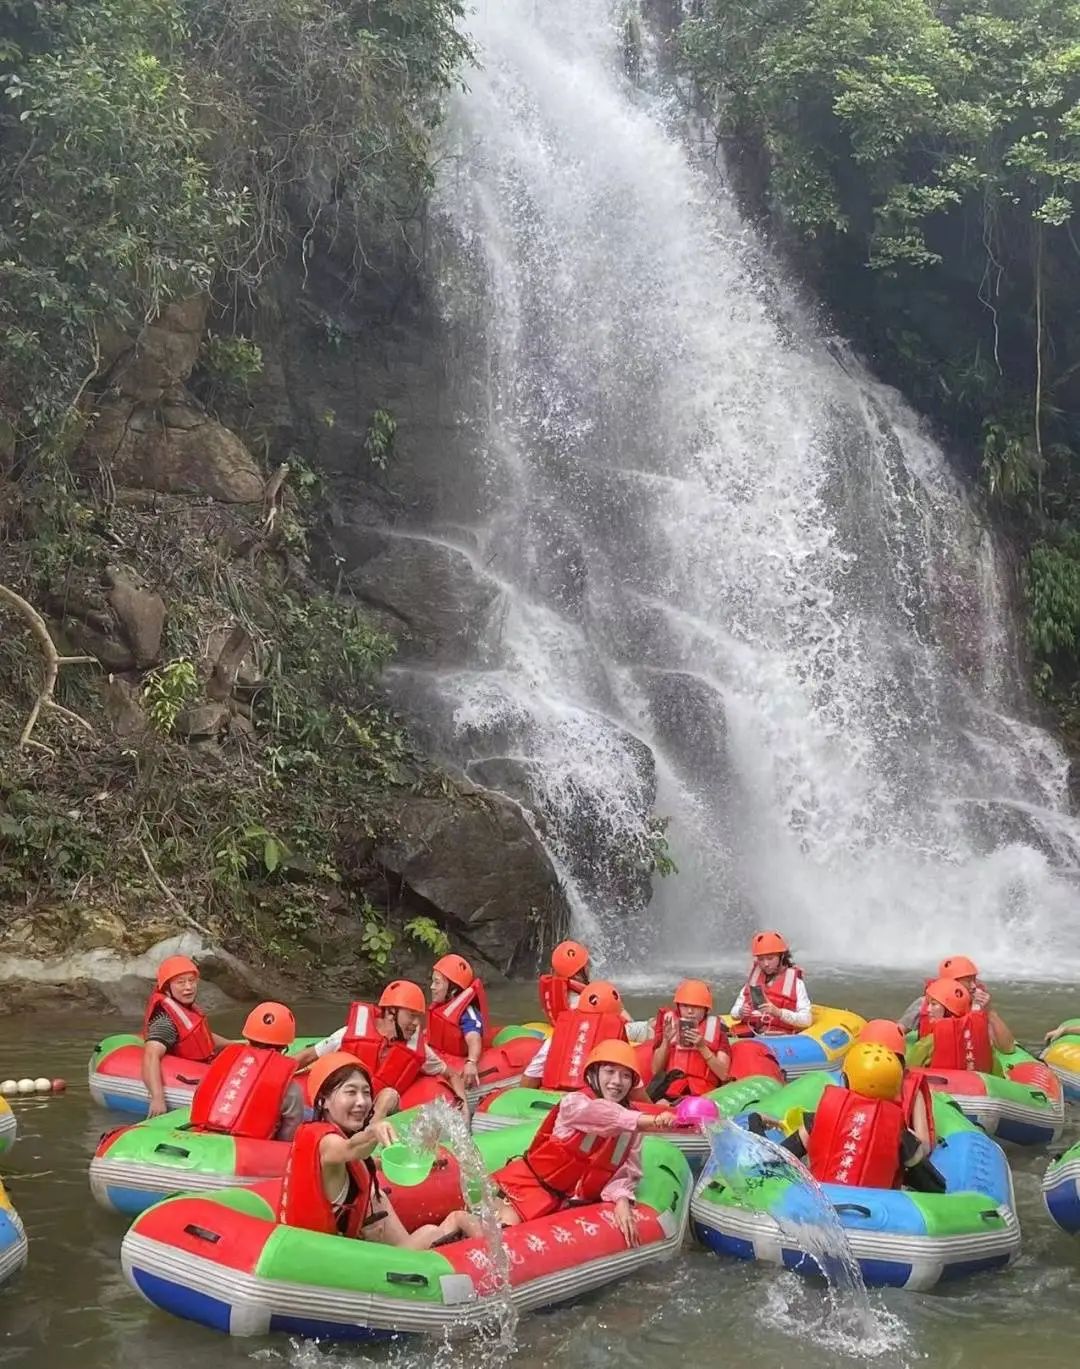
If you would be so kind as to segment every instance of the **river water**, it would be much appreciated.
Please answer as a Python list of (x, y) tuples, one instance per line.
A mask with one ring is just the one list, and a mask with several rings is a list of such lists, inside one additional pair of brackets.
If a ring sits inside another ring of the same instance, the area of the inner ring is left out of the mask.
[[(1080, 1245), (1059, 1233), (1043, 1212), (1038, 1186), (1046, 1155), (1013, 1152), (1016, 1191), (1024, 1237), (1023, 1255), (1012, 1269), (930, 1294), (870, 1293), (881, 1327), (877, 1345), (856, 1351), (821, 1326), (822, 1298), (819, 1288), (775, 1269), (722, 1261), (688, 1243), (677, 1260), (575, 1305), (521, 1319), (511, 1360), (516, 1369), (535, 1369), (569, 1358), (587, 1369), (660, 1369), (673, 1361), (714, 1363), (722, 1346), (732, 1365), (767, 1364), (770, 1369), (815, 1369), (867, 1362), (897, 1368), (931, 1362), (939, 1369), (1073, 1368), (1080, 1336)], [(85, 1084), (86, 1061), (96, 1037), (121, 1025), (69, 1013), (0, 1020), (0, 1075), (64, 1075), (71, 1085), (66, 1095), (19, 1104), (20, 1138), (1, 1168), (30, 1236), (30, 1262), (22, 1277), (0, 1293), (0, 1364), (60, 1369), (185, 1369), (198, 1360), (213, 1366), (386, 1366), (390, 1369), (455, 1368), (492, 1362), (493, 1351), (422, 1344), (322, 1349), (282, 1340), (234, 1341), (158, 1313), (127, 1288), (117, 1259), (125, 1220), (97, 1208), (88, 1194), (87, 1166), (99, 1134), (118, 1120), (91, 1103)], [(1001, 985), (997, 1003), (1022, 1041), (1030, 1042), (1078, 1007), (1067, 989)], [(810, 970), (815, 996), (872, 1015), (902, 1011), (914, 986), (878, 977), (833, 979)], [(494, 994), (495, 1012), (504, 1021), (535, 1014), (533, 993), (520, 986)], [(301, 1029), (312, 1032), (340, 1024), (341, 1012), (324, 1003), (299, 1006)], [(645, 1014), (658, 1003), (659, 988), (629, 994), (631, 1009)], [(217, 1023), (226, 1031), (237, 1031), (243, 1016), (237, 1011)], [(717, 987), (735, 994), (734, 973), (717, 977)]]

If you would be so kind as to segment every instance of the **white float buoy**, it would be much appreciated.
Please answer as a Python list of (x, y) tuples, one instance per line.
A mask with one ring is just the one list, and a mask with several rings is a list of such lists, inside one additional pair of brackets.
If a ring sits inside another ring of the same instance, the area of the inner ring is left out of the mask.
[(17, 1088), (19, 1094), (33, 1094), (36, 1090), (36, 1085), (34, 1079), (24, 1078), (18, 1081)]
[(39, 1093), (48, 1093), (52, 1091), (52, 1083), (48, 1078), (40, 1077), (34, 1081), (35, 1090)]
[(16, 1080), (12, 1079), (8, 1079), (0, 1083), (0, 1095), (5, 1096), (12, 1096), (18, 1092), (18, 1084)]

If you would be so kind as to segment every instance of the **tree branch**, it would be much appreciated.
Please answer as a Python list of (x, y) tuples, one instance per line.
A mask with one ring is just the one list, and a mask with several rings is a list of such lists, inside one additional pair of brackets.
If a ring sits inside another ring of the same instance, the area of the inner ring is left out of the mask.
[(27, 622), (37, 643), (45, 664), (45, 672), (42, 684), (20, 736), (18, 744), (19, 749), (32, 745), (48, 751), (44, 744), (32, 740), (32, 734), (43, 709), (54, 711), (92, 734), (94, 730), (86, 720), (55, 702), (54, 693), (60, 669), (64, 666), (78, 664), (99, 664), (96, 657), (88, 656), (59, 656), (44, 619), (30, 603), (5, 585), (0, 584), (0, 603), (5, 603)]

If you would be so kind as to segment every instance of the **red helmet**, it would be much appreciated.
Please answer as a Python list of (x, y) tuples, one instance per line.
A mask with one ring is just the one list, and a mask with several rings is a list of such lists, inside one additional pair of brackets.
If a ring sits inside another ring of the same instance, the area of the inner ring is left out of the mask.
[(378, 1001), (378, 1008), (404, 1008), (422, 1015), (426, 1010), (426, 1003), (424, 993), (420, 986), (410, 981), (394, 980), (385, 987)]
[(242, 1035), (250, 1042), (272, 1046), (286, 1047), (292, 1044), (296, 1036), (296, 1023), (292, 1011), (285, 1005), (272, 1001), (259, 1004), (250, 1012), (244, 1024)]
[(584, 989), (580, 995), (576, 1010), (588, 1014), (598, 1014), (621, 1013), (622, 1009), (621, 995), (614, 985), (605, 981), (597, 981)]
[(866, 1044), (883, 1046), (903, 1058), (906, 1051), (906, 1036), (896, 1021), (884, 1019), (875, 1019), (866, 1022), (856, 1038), (855, 1044)]
[(673, 998), (674, 1004), (702, 1008), (710, 1012), (714, 1004), (710, 986), (704, 981), (693, 979), (685, 979), (677, 986)]
[(926, 997), (938, 1003), (954, 1016), (964, 1015), (971, 1010), (972, 997), (970, 991), (956, 980), (948, 978), (939, 978), (928, 985), (926, 989)]
[(448, 981), (462, 989), (467, 988), (473, 981), (475, 974), (469, 962), (459, 955), (453, 954), (448, 954), (436, 961), (433, 967), (434, 971), (444, 976)]
[(961, 979), (968, 977), (978, 977), (978, 968), (971, 959), (962, 955), (948, 957), (941, 962), (938, 968), (938, 978)]
[(551, 965), (553, 973), (557, 976), (569, 979), (580, 973), (587, 968), (590, 958), (588, 949), (580, 943), (572, 940), (565, 940), (557, 945), (552, 952)]
[(200, 975), (199, 968), (193, 960), (186, 956), (180, 955), (174, 955), (166, 958), (158, 967), (156, 977), (156, 986), (159, 991), (164, 990), (169, 982), (176, 977), (187, 974)]
[(754, 957), (776, 954), (784, 954), (790, 950), (789, 944), (780, 933), (771, 930), (757, 933), (752, 939), (751, 952)]

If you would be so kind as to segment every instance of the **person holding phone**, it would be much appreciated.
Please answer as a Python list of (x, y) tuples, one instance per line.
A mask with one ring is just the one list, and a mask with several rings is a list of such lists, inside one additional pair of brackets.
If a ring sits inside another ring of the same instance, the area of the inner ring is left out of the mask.
[(652, 1079), (646, 1091), (653, 1101), (664, 1099), (672, 1101), (689, 1094), (698, 1095), (708, 1093), (727, 1082), (731, 1068), (730, 1046), (725, 1028), (719, 1017), (712, 1013), (713, 999), (709, 985), (701, 980), (686, 979), (676, 987), (673, 1005), (661, 1008), (656, 1017), (653, 1038)]
[(811, 1003), (801, 969), (794, 963), (788, 941), (778, 931), (764, 931), (756, 933), (751, 942), (752, 966), (746, 983), (740, 991), (730, 1013), (745, 1031), (767, 1034), (792, 1034), (810, 1027), (813, 1019)]

